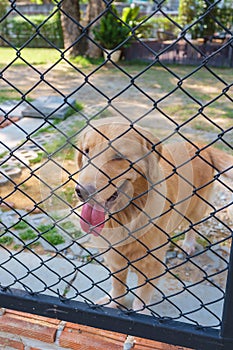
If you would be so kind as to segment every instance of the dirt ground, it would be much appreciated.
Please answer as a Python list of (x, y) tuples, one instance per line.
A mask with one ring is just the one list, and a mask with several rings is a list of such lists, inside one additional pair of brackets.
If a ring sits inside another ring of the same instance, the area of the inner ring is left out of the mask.
[[(74, 193), (75, 182), (69, 179), (69, 174), (75, 173), (75, 162), (70, 160), (67, 161), (61, 160), (60, 164), (65, 167), (66, 171), (65, 171), (59, 166), (52, 162), (46, 163), (46, 159), (44, 161), (31, 166), (31, 169), (26, 168), (22, 170), (21, 175), (16, 177), (4, 185), (0, 187), (0, 195), (8, 204), (14, 208), (32, 211), (35, 207), (35, 211), (37, 211), (41, 208), (48, 210), (55, 210), (64, 209), (64, 202), (58, 198), (60, 197), (65, 199), (66, 189), (72, 189)], [(75, 204), (76, 200), (74, 195), (74, 200), (69, 198), (68, 202)]]

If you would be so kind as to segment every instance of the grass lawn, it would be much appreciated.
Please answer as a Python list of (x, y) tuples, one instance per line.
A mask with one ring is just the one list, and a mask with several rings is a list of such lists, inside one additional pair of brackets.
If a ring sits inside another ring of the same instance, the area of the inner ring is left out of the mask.
[(14, 65), (26, 65), (25, 61), (26, 61), (30, 64), (36, 65), (43, 64), (52, 64), (56, 62), (61, 58), (61, 54), (58, 50), (54, 49), (44, 48), (40, 48), (36, 49), (32, 48), (24, 48), (24, 49), (20, 51), (16, 51), (15, 49), (6, 47), (0, 47), (0, 66), (1, 68), (5, 67), (9, 64), (14, 63)]
[[(53, 73), (53, 83), (55, 87), (61, 87), (66, 84), (68, 80), (73, 84), (73, 90), (84, 82), (77, 80), (80, 75), (79, 70), (84, 75), (89, 76), (94, 79), (104, 82), (103, 89), (114, 78), (113, 92), (107, 91), (107, 95), (115, 94), (116, 91), (120, 91), (132, 81), (135, 86), (155, 100), (158, 110), (173, 119), (179, 123), (184, 123), (191, 117), (199, 116), (198, 120), (194, 119), (192, 123), (192, 127), (198, 130), (203, 130), (211, 132), (216, 127), (207, 121), (205, 116), (209, 117), (217, 123), (223, 121), (223, 128), (229, 128), (232, 124), (232, 91), (231, 87), (233, 79), (233, 70), (230, 68), (202, 67), (199, 69), (193, 66), (173, 65), (168, 65), (162, 66), (158, 63), (151, 66), (150, 63), (128, 62), (122, 61), (119, 63), (120, 69), (110, 64), (100, 66), (104, 59), (92, 60), (81, 57), (77, 57), (71, 61), (71, 65), (62, 59), (62, 51), (54, 49), (38, 48), (25, 48), (18, 52), (12, 48), (0, 48), (0, 67), (3, 72), (3, 76), (8, 74), (11, 69), (17, 69), (19, 64), (25, 71), (25, 81), (21, 91), (30, 91), (32, 77), (27, 76), (30, 74), (27, 69), (28, 65), (38, 66), (53, 67), (45, 74), (46, 80), (48, 75)], [(21, 94), (8, 85), (3, 82), (0, 86), (0, 102), (10, 99), (21, 99)], [(136, 91), (135, 96), (130, 95), (130, 99), (140, 99), (141, 94)], [(34, 78), (36, 83), (39, 78), (36, 73)], [(97, 84), (97, 87), (101, 92), (102, 86)], [(27, 93), (27, 99), (34, 97)], [(15, 75), (15, 82), (20, 81)], [(44, 68), (38, 68), (40, 72)], [(93, 105), (98, 101), (93, 101)], [(124, 97), (127, 101), (128, 96)], [(78, 68), (77, 72), (74, 67)], [(81, 101), (85, 105), (85, 101)], [(36, 91), (35, 88), (32, 93)]]
[[(230, 68), (203, 67), (198, 70), (193, 66), (174, 65), (166, 64), (167, 69), (158, 65), (150, 67), (147, 71), (147, 65), (131, 65), (126, 64), (124, 68), (129, 75), (136, 76), (135, 83), (138, 86), (147, 84), (147, 93), (152, 96), (159, 92), (162, 93), (162, 98), (158, 98), (157, 107), (174, 119), (178, 118), (180, 121), (184, 121), (189, 117), (196, 114), (198, 109), (213, 117), (230, 119), (233, 118), (232, 105), (232, 92), (233, 70)], [(196, 129), (200, 129), (200, 124), (198, 124)]]
[[(63, 50), (48, 48), (24, 48), (18, 51), (13, 48), (4, 47), (0, 47), (0, 67), (2, 68), (7, 67), (8, 64), (21, 65), (25, 65), (30, 64), (34, 65), (51, 64), (51, 65), (57, 62), (63, 58), (62, 53)], [(93, 64), (100, 64), (103, 60), (102, 58), (98, 59), (89, 59), (79, 56), (71, 60), (72, 64), (77, 64), (83, 67), (87, 67)], [(67, 58), (67, 56), (64, 57)]]

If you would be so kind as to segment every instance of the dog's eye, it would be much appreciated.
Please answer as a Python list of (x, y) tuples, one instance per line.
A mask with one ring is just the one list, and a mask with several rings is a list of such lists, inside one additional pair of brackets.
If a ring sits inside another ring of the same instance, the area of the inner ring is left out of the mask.
[(125, 159), (123, 155), (117, 154), (114, 155), (112, 160), (121, 160)]
[(89, 148), (87, 148), (84, 150), (84, 154), (87, 155), (89, 154)]

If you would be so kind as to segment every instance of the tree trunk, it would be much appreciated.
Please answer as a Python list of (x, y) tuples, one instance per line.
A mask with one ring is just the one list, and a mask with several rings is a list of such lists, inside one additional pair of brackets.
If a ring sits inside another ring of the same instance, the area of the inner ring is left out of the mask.
[(63, 0), (61, 8), (61, 22), (63, 33), (64, 43), (64, 47), (66, 51), (67, 49), (68, 56), (73, 57), (80, 55), (84, 55), (86, 52), (86, 42), (85, 38), (80, 37), (81, 33), (80, 18), (80, 11), (79, 0)]
[[(106, 6), (103, 0), (89, 0), (89, 2), (87, 8), (86, 22), (89, 24), (97, 18), (104, 10)], [(93, 43), (90, 39), (88, 39), (87, 44), (87, 49), (86, 56), (88, 56), (92, 58), (96, 58), (100, 57), (102, 53), (100, 48)], [(88, 36), (92, 39), (94, 40), (93, 32), (93, 28), (98, 24), (99, 20), (94, 22), (93, 23), (88, 32)]]

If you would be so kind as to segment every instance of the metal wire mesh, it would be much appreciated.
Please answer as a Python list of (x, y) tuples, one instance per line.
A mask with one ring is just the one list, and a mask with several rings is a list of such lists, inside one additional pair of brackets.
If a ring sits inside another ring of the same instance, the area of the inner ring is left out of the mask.
[[(232, 101), (232, 72), (224, 74), (211, 65), (212, 60), (226, 49), (232, 50), (232, 32), (210, 11), (222, 1), (206, 1), (206, 10), (203, 15), (183, 29), (165, 9), (166, 1), (154, 1), (154, 6), (140, 24), (133, 28), (127, 23), (128, 35), (114, 50), (133, 40), (148, 53), (149, 60), (142, 65), (127, 65), (126, 61), (115, 63), (110, 52), (98, 65), (80, 66), (68, 57), (69, 48), (59, 49), (42, 32), (43, 25), (57, 13), (61, 13), (79, 26), (80, 35), (73, 44), (77, 44), (85, 37), (100, 49), (105, 49), (91, 37), (89, 29), (110, 12), (117, 17), (111, 6), (114, 2), (103, 1), (105, 9), (87, 25), (77, 23), (63, 8), (64, 1), (57, 1), (53, 10), (38, 27), (19, 8), (16, 1), (9, 1), (7, 12), (0, 20), (3, 27), (10, 15), (16, 13), (33, 27), (34, 33), (20, 48), (14, 46), (6, 34), (1, 36), (1, 41), (15, 53), (1, 68), (1, 89), (12, 89), (18, 98), (8, 112), (1, 108), (4, 119), (0, 123), (11, 120), (11, 126), (0, 131), (1, 158), (0, 179), (1, 183), (0, 264), (0, 285), (2, 290), (21, 289), (33, 295), (45, 294), (55, 296), (61, 300), (79, 300), (97, 308), (96, 301), (102, 297), (101, 305), (122, 308), (126, 313), (145, 312), (161, 321), (168, 319), (183, 321), (202, 327), (220, 328), (222, 321), (222, 311), (229, 260), (232, 230), (230, 215), (232, 209), (231, 186), (221, 175), (231, 175), (232, 156), (228, 155), (232, 150), (232, 125), (227, 118), (221, 120), (225, 104), (228, 114)], [(156, 15), (162, 15), (179, 29), (179, 35), (156, 52), (137, 33), (137, 29)], [(228, 38), (211, 54), (207, 54), (186, 34), (209, 14)], [(24, 55), (24, 50), (36, 37), (40, 37), (59, 54), (53, 63), (41, 66), (36, 65)], [(197, 66), (182, 67), (170, 65), (162, 55), (182, 42), (199, 56)], [(30, 119), (30, 127), (24, 127), (23, 119), (19, 122), (12, 120), (11, 115), (24, 104), (39, 115), (40, 119)], [(56, 106), (48, 111), (35, 104), (33, 99), (44, 93), (62, 98)], [(52, 119), (65, 105), (77, 113), (63, 121)], [(203, 77), (208, 79), (208, 89), (195, 94), (192, 84)], [(213, 160), (215, 152), (213, 146), (223, 147), (225, 152), (219, 155), (219, 167)], [(198, 245), (191, 239), (191, 246), (182, 246), (183, 238), (195, 235)], [(214, 202), (204, 192), (215, 183)], [(202, 182), (196, 181), (196, 177), (202, 177), (213, 170), (217, 173)], [(170, 81), (164, 90), (159, 91), (161, 83), (158, 76), (162, 72), (162, 80)], [(70, 101), (75, 97), (85, 105), (81, 110)], [(14, 145), (10, 131), (20, 134), (20, 140)], [(181, 148), (172, 145), (175, 141), (183, 142)], [(153, 235), (160, 237), (152, 248)], [(125, 296), (129, 298), (128, 305), (122, 300)], [(219, 117), (214, 114), (214, 108), (219, 110)], [(176, 194), (169, 194), (169, 185)], [(120, 117), (118, 121), (106, 117)], [(110, 292), (112, 282), (116, 289)], [(162, 175), (154, 174), (156, 168)], [(77, 165), (76, 157), (82, 158)], [(180, 228), (181, 221), (187, 225)], [(130, 207), (135, 216), (131, 217)]]

